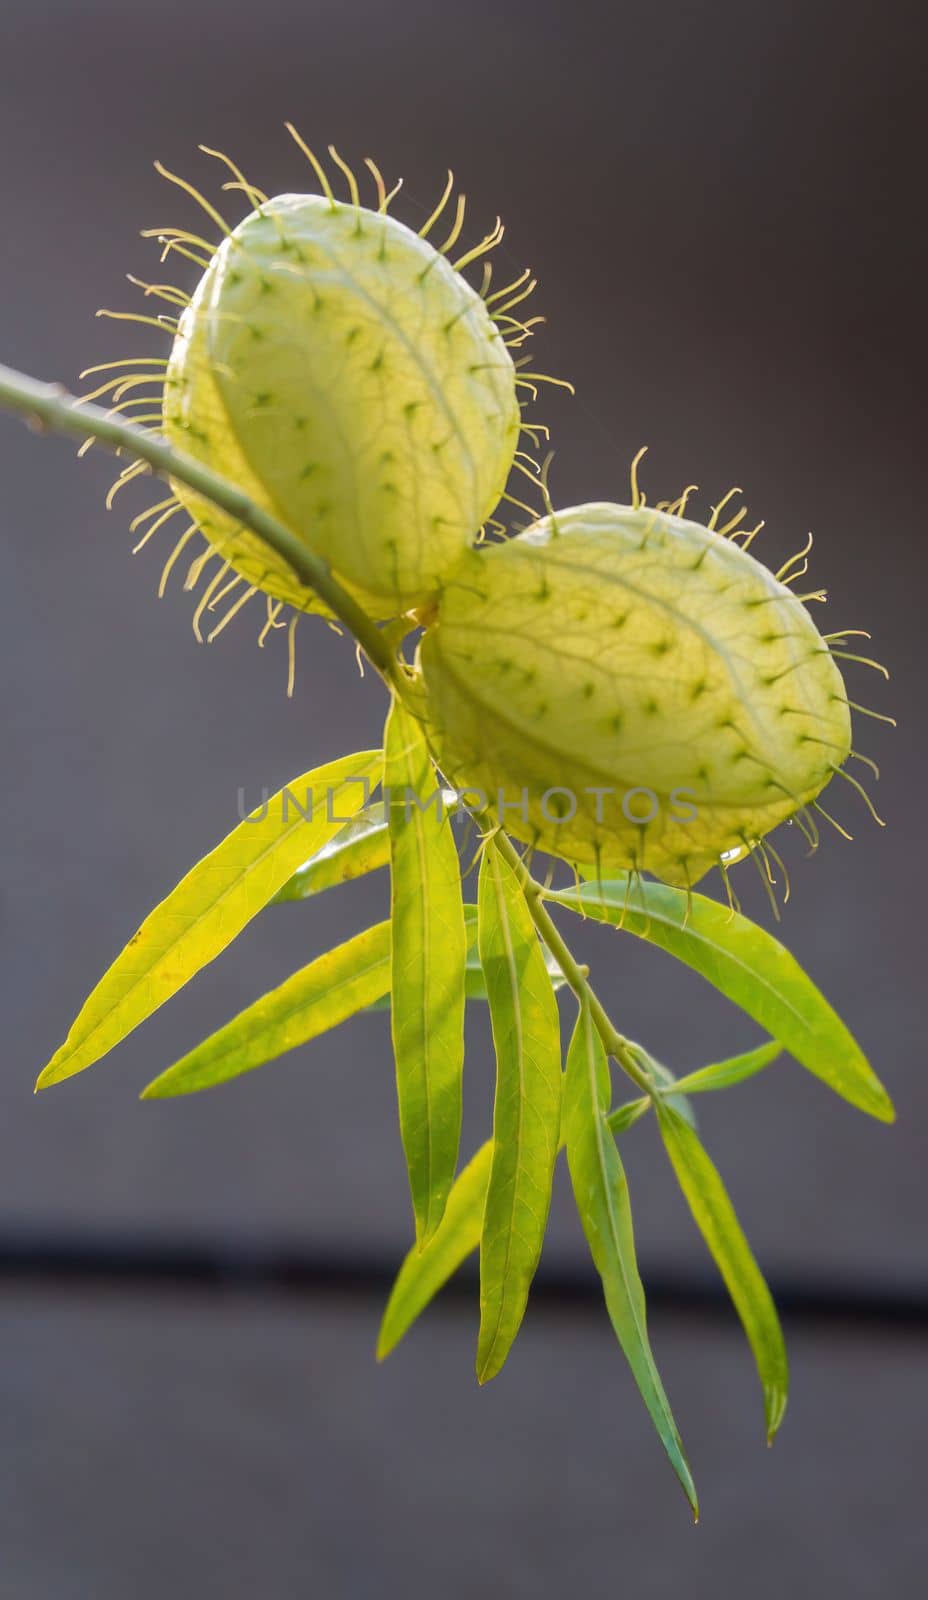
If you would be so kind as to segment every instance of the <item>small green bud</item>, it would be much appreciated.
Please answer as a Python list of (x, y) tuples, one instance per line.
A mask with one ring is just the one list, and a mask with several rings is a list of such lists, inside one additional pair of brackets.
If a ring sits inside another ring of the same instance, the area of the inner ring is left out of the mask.
[(714, 865), (732, 860), (818, 795), (850, 751), (850, 720), (842, 678), (805, 605), (737, 543), (698, 524), (651, 508), (594, 503), (551, 514), (508, 542), (471, 553), (444, 586), (435, 622), (423, 635), (420, 660), (434, 745), (445, 776), (460, 789), (479, 790), (514, 836), (568, 860), (609, 868), (646, 870), (676, 885), (694, 884)]

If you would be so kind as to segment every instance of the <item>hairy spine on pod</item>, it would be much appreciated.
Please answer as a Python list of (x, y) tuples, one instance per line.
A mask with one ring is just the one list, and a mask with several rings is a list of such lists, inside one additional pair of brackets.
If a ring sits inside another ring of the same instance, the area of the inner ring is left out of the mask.
[(509, 832), (529, 845), (598, 869), (646, 870), (682, 887), (694, 884), (711, 868), (756, 852), (768, 887), (772, 877), (765, 836), (779, 823), (794, 816), (814, 844), (817, 797), (836, 772), (858, 787), (842, 766), (851, 751), (850, 703), (836, 663), (845, 634), (822, 638), (804, 602), (822, 595), (796, 596), (788, 585), (806, 569), (792, 561), (776, 578), (746, 550), (756, 531), (740, 529), (743, 512), (718, 528), (685, 519), (685, 496), (671, 506), (649, 507), (639, 503), (624, 507), (600, 502), (551, 513), (504, 546), (473, 553), (446, 582), (419, 655), (435, 747), (449, 782), (484, 793)]
[[(535, 443), (547, 430), (523, 421), (523, 410), (545, 377), (517, 370), (524, 357), (513, 357), (542, 318), (523, 319), (520, 306), (536, 285), (527, 271), (493, 292), (490, 255), (503, 236), (502, 224), (458, 254), (466, 207), (450, 176), (438, 203), (417, 234), (389, 214), (392, 198), (375, 163), (366, 160), (376, 190), (376, 210), (362, 206), (357, 176), (331, 146), (329, 155), (348, 186), (348, 201), (338, 201), (322, 163), (290, 127), (311, 165), (322, 193), (267, 198), (229, 158), (211, 150), (233, 176), (223, 187), (243, 193), (254, 209), (234, 230), (198, 189), (160, 167), (162, 174), (190, 194), (223, 236), (217, 248), (202, 234), (179, 228), (145, 230), (162, 244), (162, 258), (187, 258), (203, 272), (192, 297), (174, 284), (136, 282), (148, 296), (170, 304), (171, 314), (101, 313), (161, 328), (172, 337), (171, 356), (130, 358), (87, 370), (112, 374), (87, 398), (110, 394), (113, 412), (126, 412), (146, 427), (161, 423), (170, 441), (237, 483), (296, 532), (375, 618), (386, 619), (430, 602), (448, 570), (485, 531), (503, 529), (491, 516), (513, 470), (537, 480), (538, 468), (519, 440)], [(174, 496), (135, 518), (133, 532), (149, 521), (135, 549), (187, 513), (162, 575), (160, 594), (185, 551), (193, 555), (183, 587), (201, 589), (193, 624), (198, 638), (213, 639), (256, 593), (263, 596), (268, 612), (259, 642), (290, 619), (291, 649), (295, 613), (325, 610), (275, 552), (180, 484)], [(142, 470), (134, 463), (118, 477), (108, 502)], [(478, 292), (462, 274), (476, 264), (483, 272)]]

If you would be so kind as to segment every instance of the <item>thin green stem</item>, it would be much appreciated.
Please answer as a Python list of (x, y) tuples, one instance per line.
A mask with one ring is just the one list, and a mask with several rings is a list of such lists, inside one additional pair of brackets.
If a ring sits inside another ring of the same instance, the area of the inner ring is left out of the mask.
[(588, 1000), (590, 1014), (607, 1054), (613, 1057), (637, 1086), (649, 1097), (653, 1092), (653, 1085), (649, 1076), (637, 1061), (632, 1044), (615, 1028), (588, 979), (587, 970), (577, 962), (544, 904), (544, 886), (533, 878), (508, 836), (500, 830), (494, 834), (497, 848), (519, 879), (536, 929), (557, 962), (568, 984), (579, 1001)]
[[(116, 454), (124, 452), (148, 464), (157, 476), (184, 484), (219, 507), (277, 552), (302, 584), (314, 591), (351, 634), (392, 691), (411, 702), (413, 687), (397, 657), (388, 630), (382, 632), (320, 559), (289, 529), (237, 487), (196, 460), (128, 420), (117, 419), (95, 404), (81, 402), (61, 385), (41, 382), (0, 364), (0, 404), (22, 415), (33, 427), (82, 438), (91, 435)], [(535, 926), (579, 1001), (588, 1000), (593, 1021), (606, 1050), (645, 1094), (652, 1095), (654, 1086), (635, 1058), (631, 1044), (615, 1028), (589, 982), (586, 969), (575, 960), (543, 902), (543, 886), (532, 877), (506, 833), (497, 830), (494, 837), (502, 855), (519, 878)], [(481, 818), (487, 833), (497, 828), (492, 818)]]
[(182, 483), (205, 497), (259, 537), (283, 558), (301, 583), (315, 592), (352, 634), (372, 664), (391, 687), (397, 687), (401, 675), (395, 655), (380, 630), (332, 574), (329, 568), (289, 529), (237, 487), (196, 460), (172, 447), (159, 435), (147, 433), (131, 421), (114, 418), (96, 404), (82, 403), (59, 384), (43, 383), (0, 364), (0, 404), (23, 415), (34, 427), (83, 438), (91, 435), (115, 453), (125, 452), (149, 465), (156, 476)]

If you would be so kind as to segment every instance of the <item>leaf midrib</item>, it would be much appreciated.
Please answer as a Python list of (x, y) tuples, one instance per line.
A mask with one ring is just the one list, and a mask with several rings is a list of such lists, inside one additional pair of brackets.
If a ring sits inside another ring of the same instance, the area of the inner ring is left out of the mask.
[(490, 1367), (500, 1335), (509, 1274), (511, 1266), (514, 1231), (513, 1226), (521, 1165), (522, 1136), (524, 1119), (524, 1037), (518, 975), (507, 907), (502, 892), (499, 855), (492, 840), (488, 845), (490, 864), (499, 925), (502, 936), (513, 1001), (513, 1022), (516, 1041), (519, 1089), (515, 1149), (515, 1174), (509, 1211), (503, 1277), (498, 1299), (495, 1323), (489, 1347), (481, 1367), (481, 1378)]
[[(796, 1019), (806, 1034), (815, 1039), (820, 1039), (821, 1035), (786, 996), (767, 979), (726, 947), (714, 942), (712, 936), (697, 929), (692, 923), (686, 928), (675, 922), (664, 912), (649, 906), (646, 911), (638, 911), (633, 907), (627, 908), (630, 916), (650, 919), (659, 923), (671, 932), (678, 933), (685, 939), (690, 939), (715, 952), (785, 1006)], [(570, 903), (570, 898), (577, 900), (587, 909), (594, 907), (600, 911), (603, 902), (576, 895), (574, 891), (568, 889), (564, 903)], [(774, 941), (780, 950), (786, 948)]]
[[(262, 1025), (255, 1019), (257, 1026), (244, 1041), (229, 1040), (222, 1048), (205, 1056), (198, 1070), (215, 1065), (254, 1044), (255, 1034), (287, 1026), (302, 1010), (316, 1007), (322, 1002), (338, 995), (380, 967), (389, 968), (389, 953), (369, 958), (363, 966), (354, 966), (347, 972), (336, 978), (310, 998), (295, 999), (275, 1017)], [(169, 1074), (178, 1073), (176, 1082), (183, 1082), (185, 1076), (196, 1073), (198, 1068), (192, 1064), (182, 1073), (180, 1069), (185, 1065), (182, 1060), (164, 1073), (160, 1081), (167, 1081)], [(382, 933), (389, 925), (383, 922), (367, 932)], [(315, 1036), (311, 1033), (287, 1048), (296, 1048), (298, 1043), (307, 1043)], [(317, 963), (313, 962), (290, 982), (309, 972)], [(325, 962), (326, 956), (316, 958), (320, 962)], [(231, 1029), (235, 1022), (226, 1025)], [(266, 1060), (276, 1059), (271, 1055)]]
[(626, 1299), (643, 1353), (653, 1395), (676, 1442), (676, 1430), (659, 1386), (655, 1384), (647, 1351), (647, 1332), (641, 1321), (635, 1295), (632, 1291), (621, 1243), (612, 1190), (607, 1171), (605, 1151), (606, 1124), (600, 1110), (596, 1074), (595, 1058), (592, 1036), (592, 1020), (588, 1005), (584, 1013), (585, 1050), (595, 1133), (595, 1144), (602, 1189), (605, 1198), (615, 1260), (618, 1266)]

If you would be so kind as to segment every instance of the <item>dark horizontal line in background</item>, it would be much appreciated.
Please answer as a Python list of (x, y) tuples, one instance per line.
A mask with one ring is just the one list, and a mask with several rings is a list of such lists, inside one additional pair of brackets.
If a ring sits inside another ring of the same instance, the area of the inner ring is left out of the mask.
[[(0, 1288), (17, 1284), (64, 1290), (127, 1289), (146, 1292), (173, 1291), (263, 1294), (302, 1298), (332, 1295), (385, 1299), (399, 1264), (381, 1255), (356, 1251), (331, 1252), (220, 1239), (185, 1241), (167, 1236), (98, 1234), (70, 1237), (34, 1232), (0, 1239)], [(928, 1330), (928, 1286), (782, 1276), (770, 1282), (779, 1310), (789, 1319), (901, 1330)], [(729, 1320), (732, 1314), (725, 1287), (714, 1275), (673, 1270), (644, 1262), (641, 1271), (652, 1310), (689, 1312)], [(532, 1299), (548, 1308), (580, 1313), (602, 1307), (601, 1289), (593, 1271), (565, 1264), (541, 1266), (533, 1285)], [(463, 1268), (441, 1294), (446, 1304), (473, 1302), (477, 1274), (472, 1266)]]

